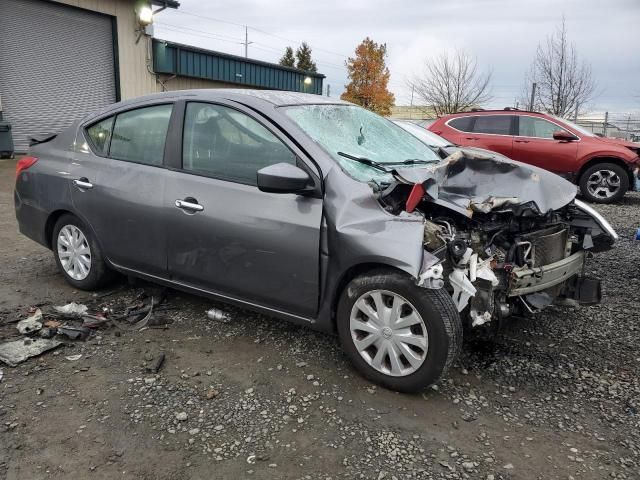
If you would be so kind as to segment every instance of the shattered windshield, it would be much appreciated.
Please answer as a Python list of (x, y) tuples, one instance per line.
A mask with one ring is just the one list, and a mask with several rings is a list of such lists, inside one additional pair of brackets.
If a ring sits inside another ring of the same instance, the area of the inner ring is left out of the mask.
[(363, 108), (352, 105), (327, 105), (316, 104), (287, 107), (286, 114), (308, 135), (321, 146), (352, 176), (357, 180), (382, 182), (389, 181), (390, 175), (348, 157), (356, 157), (391, 168), (397, 165), (407, 169), (407, 165), (417, 166), (440, 161), (439, 156), (430, 148), (412, 135), (390, 121)]

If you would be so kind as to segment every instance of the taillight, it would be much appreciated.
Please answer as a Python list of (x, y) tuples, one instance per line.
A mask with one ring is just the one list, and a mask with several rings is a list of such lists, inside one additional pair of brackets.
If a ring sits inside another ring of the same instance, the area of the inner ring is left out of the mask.
[(26, 156), (18, 160), (18, 161), (16, 165), (16, 177), (18, 177), (22, 171), (25, 171), (36, 163), (38, 159), (37, 157), (30, 156)]

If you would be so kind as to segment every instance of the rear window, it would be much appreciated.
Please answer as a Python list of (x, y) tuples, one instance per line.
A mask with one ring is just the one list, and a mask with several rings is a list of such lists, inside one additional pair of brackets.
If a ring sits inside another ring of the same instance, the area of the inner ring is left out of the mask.
[(511, 131), (511, 123), (512, 115), (494, 115), (492, 116), (489, 115), (485, 116), (476, 116), (473, 131), (475, 133), (494, 134), (505, 135), (510, 135)]
[(470, 132), (473, 120), (473, 117), (461, 117), (459, 118), (455, 118), (449, 121), (448, 125), (458, 130), (466, 132)]
[(114, 118), (113, 116), (108, 118), (94, 124), (87, 129), (87, 134), (96, 154), (103, 156), (107, 154)]

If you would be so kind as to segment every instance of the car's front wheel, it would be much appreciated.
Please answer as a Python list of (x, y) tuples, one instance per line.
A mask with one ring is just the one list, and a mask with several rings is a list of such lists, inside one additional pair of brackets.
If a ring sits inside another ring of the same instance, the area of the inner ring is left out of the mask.
[(444, 289), (434, 290), (418, 287), (408, 275), (395, 272), (384, 271), (355, 278), (346, 286), (339, 303), (337, 315), (338, 331), (342, 346), (354, 365), (366, 378), (387, 388), (403, 392), (414, 392), (423, 390), (434, 383), (444, 375), (459, 353), (462, 345), (462, 327), (460, 317), (450, 296)]
[(63, 274), (67, 282), (76, 288), (84, 290), (93, 290), (102, 286), (113, 276), (105, 263), (99, 246), (88, 227), (75, 216), (67, 214), (60, 217), (54, 227), (52, 237), (52, 248), (58, 267)]
[(629, 179), (626, 171), (619, 165), (612, 163), (598, 163), (586, 169), (579, 179), (580, 190), (583, 196), (589, 201), (596, 203), (611, 203), (617, 201), (623, 197), (629, 187)]

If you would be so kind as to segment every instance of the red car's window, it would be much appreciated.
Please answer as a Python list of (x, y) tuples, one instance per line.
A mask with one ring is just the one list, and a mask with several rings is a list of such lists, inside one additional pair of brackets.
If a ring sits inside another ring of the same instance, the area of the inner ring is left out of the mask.
[(496, 115), (492, 116), (476, 116), (473, 131), (475, 133), (495, 134), (502, 135), (510, 135), (511, 131), (511, 120), (512, 116), (508, 115)]
[(473, 117), (462, 117), (458, 118), (455, 118), (449, 121), (448, 124), (451, 127), (464, 132), (470, 132), (472, 125), (473, 121)]

